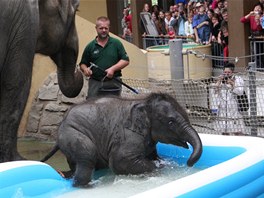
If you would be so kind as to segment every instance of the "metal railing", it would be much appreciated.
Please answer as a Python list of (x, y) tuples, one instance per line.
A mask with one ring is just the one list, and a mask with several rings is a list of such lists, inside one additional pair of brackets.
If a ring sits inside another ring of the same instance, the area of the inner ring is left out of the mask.
[[(253, 35), (249, 37), (250, 43), (250, 53), (251, 57), (250, 61), (252, 62), (256, 62), (256, 71), (264, 72), (264, 36), (255, 36)], [(159, 45), (166, 45), (168, 44), (170, 39), (176, 38), (180, 38), (183, 39), (183, 43), (186, 42), (184, 43), (191, 41), (193, 42), (193, 40), (183, 36), (176, 36), (172, 38), (168, 36), (157, 36), (147, 35), (144, 37), (142, 37), (143, 45), (143, 49), (147, 49), (149, 47)], [(211, 48), (212, 56), (216, 56), (220, 58), (216, 60), (212, 59), (212, 64), (213, 68), (215, 68), (222, 69), (225, 63), (224, 59), (222, 59), (221, 58), (223, 58), (223, 49), (222, 45), (217, 42), (212, 42), (211, 44)], [(125, 40), (132, 43), (133, 41), (133, 37), (131, 36), (126, 36)]]
[[(212, 56), (224, 57), (223, 54), (223, 46), (217, 42), (212, 42), (211, 44), (211, 48)], [(213, 68), (220, 68), (222, 69), (224, 65), (224, 59), (220, 60), (221, 59), (217, 60), (214, 60), (213, 58), (212, 63)]]
[[(193, 42), (193, 39), (189, 39), (188, 37), (180, 36), (176, 36), (172, 38), (170, 38), (167, 36), (154, 36), (148, 35), (144, 37), (142, 37), (143, 43), (143, 49), (147, 49), (148, 47), (160, 45), (166, 45), (168, 44), (170, 39), (177, 38), (179, 38), (183, 40), (183, 43)], [(211, 45), (211, 51), (213, 56), (223, 57), (223, 49), (222, 45), (216, 42), (212, 42)], [(213, 68), (217, 68), (222, 69), (224, 65), (224, 60), (212, 60), (212, 64)]]
[(256, 64), (256, 70), (259, 71), (264, 72), (264, 36), (255, 36), (253, 35), (249, 37), (250, 43), (250, 52), (252, 56), (251, 57), (251, 62), (255, 62)]
[(143, 49), (147, 49), (149, 47), (159, 45), (166, 45), (168, 44), (170, 39), (175, 39), (179, 38), (183, 40), (183, 42), (187, 42), (191, 40), (193, 43), (193, 40), (185, 36), (178, 36), (170, 37), (166, 35), (162, 36), (157, 36), (147, 35), (143, 37), (142, 36), (143, 44)]

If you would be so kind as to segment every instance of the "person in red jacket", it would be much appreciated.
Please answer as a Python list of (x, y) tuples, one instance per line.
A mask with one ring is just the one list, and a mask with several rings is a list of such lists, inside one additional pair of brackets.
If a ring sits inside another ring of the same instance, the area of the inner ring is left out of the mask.
[(240, 21), (243, 23), (250, 23), (250, 29), (252, 34), (257, 34), (261, 32), (262, 31), (262, 27), (260, 22), (260, 18), (262, 14), (263, 8), (262, 4), (259, 4), (259, 3), (255, 5), (253, 11), (252, 11), (248, 14), (241, 18)]
[[(263, 5), (259, 3), (254, 6), (254, 10), (252, 11), (248, 14), (240, 19), (241, 22), (244, 23), (250, 23), (250, 27), (252, 38), (255, 41), (255, 36), (259, 36), (263, 34), (263, 29), (261, 23), (261, 18), (263, 11)], [(255, 43), (254, 52), (254, 54), (263, 54), (264, 52), (264, 47), (262, 43), (257, 42), (253, 42)], [(264, 56), (262, 55), (258, 55), (260, 56), (256, 56), (256, 61), (257, 69), (261, 69), (261, 71), (264, 67)]]

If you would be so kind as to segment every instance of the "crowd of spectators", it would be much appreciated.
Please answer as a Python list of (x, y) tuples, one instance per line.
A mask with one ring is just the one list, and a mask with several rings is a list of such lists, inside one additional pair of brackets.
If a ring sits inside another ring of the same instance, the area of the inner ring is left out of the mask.
[[(228, 56), (228, 28), (227, 23), (228, 19), (227, 12), (227, 0), (175, 0), (174, 5), (171, 5), (168, 10), (164, 10), (157, 5), (151, 6), (145, 3), (142, 9), (142, 12), (147, 12), (149, 13), (158, 33), (158, 36), (166, 38), (175, 38), (179, 37), (192, 39), (194, 42), (202, 44), (209, 44), (212, 42), (217, 42), (222, 45), (225, 50), (225, 55)], [(132, 29), (131, 22), (132, 18), (130, 6), (124, 8), (122, 22), (121, 20), (123, 31), (122, 37), (124, 38), (127, 36), (132, 36)], [(142, 34), (143, 38), (148, 35), (141, 20)]]
[[(219, 45), (223, 48), (223, 53), (224, 57), (228, 57), (228, 0), (175, 0), (174, 5), (171, 5), (168, 10), (164, 10), (157, 5), (151, 6), (146, 3), (143, 7), (142, 12), (146, 12), (150, 13), (152, 22), (155, 26), (160, 37), (168, 38), (176, 38), (178, 37), (192, 39), (194, 42), (206, 45), (206, 44)], [(241, 16), (241, 23), (250, 23), (251, 31), (252, 34), (259, 34), (264, 27), (263, 10), (264, 0), (259, 0), (258, 4), (256, 4), (251, 12), (245, 16)], [(124, 13), (124, 20), (128, 26), (131, 24), (131, 13)], [(125, 25), (123, 37), (126, 35), (132, 35), (132, 28), (127, 28)], [(142, 23), (142, 36), (144, 37), (148, 35)], [(130, 10), (129, 7), (124, 10)]]
[[(199, 42), (205, 44), (209, 43), (213, 40), (217, 41), (217, 30), (221, 29), (219, 24), (223, 21), (227, 21), (227, 0), (175, 0), (175, 4), (170, 6), (168, 10), (164, 10), (157, 5), (151, 7), (146, 3), (143, 7), (142, 12), (149, 12), (158, 32), (159, 36), (169, 36), (169, 33), (173, 30), (175, 36), (185, 36), (191, 38), (193, 38), (195, 42)], [(123, 30), (123, 36), (132, 34), (131, 21), (132, 16), (130, 6), (124, 8), (122, 23)], [(146, 36), (147, 33), (142, 25), (143, 31), (142, 36)]]

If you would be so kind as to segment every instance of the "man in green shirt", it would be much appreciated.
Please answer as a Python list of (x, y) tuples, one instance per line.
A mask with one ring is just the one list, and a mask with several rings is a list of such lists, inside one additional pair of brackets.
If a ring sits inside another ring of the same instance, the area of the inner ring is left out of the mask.
[[(82, 58), (80, 63), (80, 67), (82, 71), (85, 76), (89, 77), (89, 85), (87, 98), (96, 96), (101, 95), (105, 95), (109, 93), (117, 95), (121, 95), (121, 89), (122, 85), (114, 80), (112, 79), (115, 78), (119, 79), (122, 75), (121, 70), (126, 67), (129, 63), (129, 58), (122, 44), (119, 40), (109, 36), (110, 20), (106, 17), (102, 16), (102, 17), (97, 18), (95, 27), (97, 32), (97, 37), (87, 45), (83, 53)], [(90, 67), (92, 62), (100, 68)]]

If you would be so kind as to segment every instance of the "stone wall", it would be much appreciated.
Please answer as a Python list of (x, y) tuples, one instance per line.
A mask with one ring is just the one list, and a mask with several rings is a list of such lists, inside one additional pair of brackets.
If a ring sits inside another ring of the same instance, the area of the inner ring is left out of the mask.
[(82, 90), (80, 94), (75, 98), (68, 98), (63, 95), (60, 90), (57, 79), (57, 74), (53, 72), (39, 89), (34, 99), (28, 118), (25, 136), (28, 137), (33, 137), (38, 139), (49, 140), (55, 140), (56, 138), (57, 130), (59, 125), (62, 120), (65, 113), (71, 105), (84, 101), (86, 97), (88, 88), (87, 81), (88, 80), (84, 80), (84, 85)]

